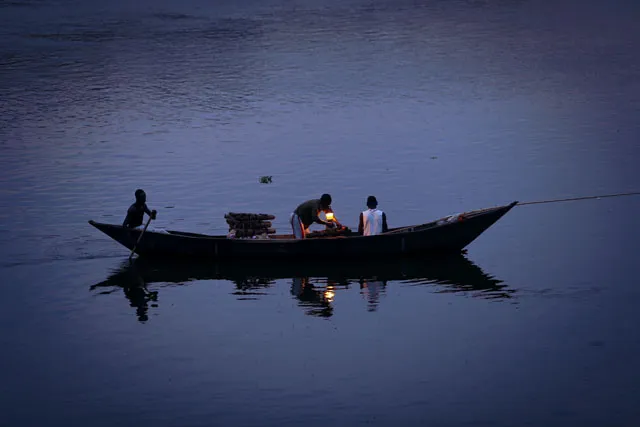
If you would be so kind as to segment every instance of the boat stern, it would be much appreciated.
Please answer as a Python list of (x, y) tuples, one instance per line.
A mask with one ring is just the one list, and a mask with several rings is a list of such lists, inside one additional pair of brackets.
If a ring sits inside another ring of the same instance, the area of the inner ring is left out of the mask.
[(111, 238), (125, 247), (130, 250), (134, 247), (136, 239), (140, 232), (139, 230), (131, 229), (126, 229), (121, 226), (111, 224), (99, 223), (89, 219), (88, 223)]

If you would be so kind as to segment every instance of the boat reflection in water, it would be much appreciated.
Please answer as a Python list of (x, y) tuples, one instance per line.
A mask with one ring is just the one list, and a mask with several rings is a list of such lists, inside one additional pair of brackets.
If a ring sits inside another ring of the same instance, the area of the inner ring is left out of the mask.
[(299, 300), (300, 307), (304, 308), (307, 314), (320, 317), (331, 317), (333, 314), (333, 308), (332, 304), (338, 291), (341, 290), (349, 289), (352, 282), (352, 280), (345, 278), (340, 279), (302, 276), (304, 277), (292, 277), (291, 294)]
[[(136, 308), (139, 321), (148, 321), (148, 309), (157, 305), (159, 287), (182, 285), (199, 280), (227, 280), (236, 284), (233, 293), (240, 300), (257, 299), (266, 294), (268, 289), (276, 285), (276, 280), (291, 280), (290, 292), (307, 314), (322, 317), (331, 317), (334, 309), (332, 302), (340, 293), (355, 287), (365, 300), (368, 311), (376, 311), (380, 298), (384, 296), (389, 282), (396, 282), (391, 285), (416, 286), (434, 286), (435, 293), (448, 292), (468, 294), (478, 297), (503, 300), (511, 298), (515, 291), (483, 271), (463, 255), (459, 254), (438, 258), (407, 258), (374, 262), (351, 260), (342, 263), (312, 262), (281, 262), (270, 260), (258, 260), (238, 262), (228, 261), (209, 264), (144, 260), (140, 258), (132, 262), (126, 261), (104, 281), (91, 286), (91, 290), (103, 295), (123, 291), (131, 306)], [(149, 291), (148, 285), (157, 283), (155, 292)]]

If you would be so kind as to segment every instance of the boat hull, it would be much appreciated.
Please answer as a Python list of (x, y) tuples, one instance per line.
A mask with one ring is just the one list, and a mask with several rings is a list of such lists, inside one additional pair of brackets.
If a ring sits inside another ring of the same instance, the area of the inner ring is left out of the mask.
[(437, 221), (405, 228), (393, 229), (389, 232), (374, 236), (362, 236), (356, 235), (295, 240), (289, 236), (276, 236), (270, 239), (229, 239), (224, 236), (214, 236), (174, 231), (161, 232), (147, 231), (136, 246), (141, 231), (120, 226), (89, 221), (90, 224), (130, 250), (135, 247), (135, 251), (139, 256), (157, 258), (173, 258), (180, 257), (204, 259), (242, 259), (251, 258), (296, 259), (313, 257), (334, 258), (350, 258), (380, 256), (384, 257), (436, 253), (449, 253), (461, 251), (510, 210), (517, 202), (507, 205), (466, 213), (463, 220), (441, 223)]

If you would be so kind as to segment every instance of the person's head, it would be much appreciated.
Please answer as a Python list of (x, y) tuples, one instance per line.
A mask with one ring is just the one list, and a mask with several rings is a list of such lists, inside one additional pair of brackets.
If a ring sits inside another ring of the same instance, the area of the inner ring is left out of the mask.
[(332, 201), (332, 199), (330, 195), (325, 193), (324, 195), (323, 193), (320, 199), (320, 204), (322, 209), (329, 209)]
[(376, 198), (374, 197), (376, 196), (368, 196), (366, 204), (369, 209), (374, 209), (377, 207), (378, 203)]
[(136, 203), (142, 204), (146, 202), (146, 193), (141, 189), (137, 189), (135, 192)]

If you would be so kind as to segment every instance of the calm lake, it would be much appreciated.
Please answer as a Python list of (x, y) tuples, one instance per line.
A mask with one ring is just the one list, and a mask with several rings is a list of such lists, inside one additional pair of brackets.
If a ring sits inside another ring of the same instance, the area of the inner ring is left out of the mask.
[[(640, 426), (640, 289), (638, 281), (640, 195), (516, 207), (471, 245), (466, 254), (449, 258), (377, 262), (316, 262), (313, 266), (259, 263), (249, 265), (128, 262), (128, 251), (89, 225), (88, 220), (121, 223), (138, 187), (146, 190), (149, 208), (159, 210), (155, 227), (211, 234), (226, 234), (225, 212), (273, 213), (278, 232), (288, 232), (288, 215), (300, 202), (331, 192), (337, 217), (354, 230), (368, 194), (376, 196), (392, 227), (422, 223), (455, 213), (509, 203), (640, 191), (640, 6), (636, 1), (434, 0), (161, 0), (157, 1), (1, 0), (0, 13), (0, 426), (213, 426)], [(260, 184), (263, 175), (272, 176), (272, 183)]]

